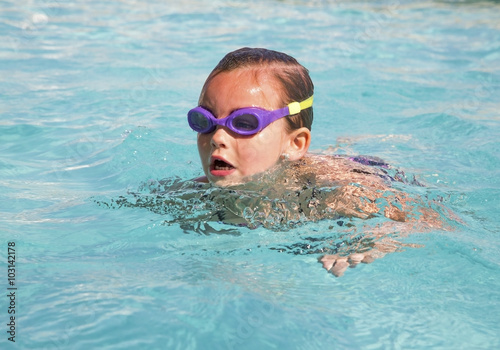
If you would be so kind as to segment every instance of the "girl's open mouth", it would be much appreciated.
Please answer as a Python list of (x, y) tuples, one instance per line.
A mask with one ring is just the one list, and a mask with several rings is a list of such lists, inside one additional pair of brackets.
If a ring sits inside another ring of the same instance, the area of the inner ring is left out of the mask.
[(232, 173), (235, 169), (236, 168), (224, 160), (217, 158), (216, 158), (212, 160), (210, 167), (210, 173), (215, 176), (226, 176)]

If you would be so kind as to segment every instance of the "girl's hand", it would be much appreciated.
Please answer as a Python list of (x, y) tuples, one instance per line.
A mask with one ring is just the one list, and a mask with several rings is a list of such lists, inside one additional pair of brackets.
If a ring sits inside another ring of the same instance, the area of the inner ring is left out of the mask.
[(337, 277), (342, 276), (347, 269), (356, 267), (360, 263), (370, 263), (377, 259), (382, 257), (389, 253), (396, 251), (401, 244), (399, 244), (393, 240), (387, 239), (383, 241), (375, 243), (372, 249), (368, 251), (360, 253), (353, 253), (347, 256), (333, 255), (324, 255), (317, 260), (322, 263), (323, 267), (328, 271)]
[[(365, 253), (354, 253), (348, 256), (330, 255), (324, 255), (317, 260), (322, 263), (323, 267), (328, 271), (337, 277), (342, 276), (349, 267), (353, 268), (360, 263), (371, 263), (374, 259), (370, 253), (372, 252)], [(378, 257), (382, 257), (382, 255)]]

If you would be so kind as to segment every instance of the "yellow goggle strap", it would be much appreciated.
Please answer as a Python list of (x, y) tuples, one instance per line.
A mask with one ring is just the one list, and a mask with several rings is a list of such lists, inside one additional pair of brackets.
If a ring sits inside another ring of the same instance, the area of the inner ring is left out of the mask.
[(288, 105), (289, 111), (289, 115), (293, 115), (297, 114), (302, 110), (309, 108), (313, 105), (313, 96), (312, 96), (307, 99), (299, 103), (300, 102), (293, 102), (289, 104)]

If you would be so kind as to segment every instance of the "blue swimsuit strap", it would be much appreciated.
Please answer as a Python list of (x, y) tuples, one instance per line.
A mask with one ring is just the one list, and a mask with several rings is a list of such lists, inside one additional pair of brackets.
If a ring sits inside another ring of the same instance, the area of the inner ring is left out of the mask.
[(356, 162), (364, 165), (373, 166), (377, 166), (385, 168), (389, 168), (389, 164), (387, 163), (383, 160), (377, 157), (367, 156), (358, 156), (354, 157), (349, 157), (349, 159)]

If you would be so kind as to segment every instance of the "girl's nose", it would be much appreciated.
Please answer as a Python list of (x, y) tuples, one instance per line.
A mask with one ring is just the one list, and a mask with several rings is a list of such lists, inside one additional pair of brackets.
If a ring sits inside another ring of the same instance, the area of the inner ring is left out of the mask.
[(217, 126), (217, 127), (211, 138), (211, 146), (215, 148), (227, 148), (228, 144), (228, 139), (230, 136), (226, 128), (221, 126)]

